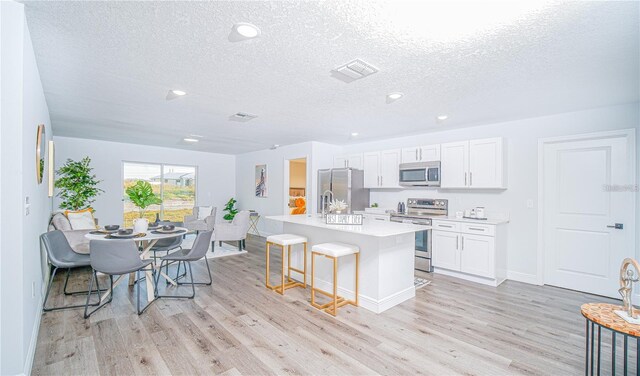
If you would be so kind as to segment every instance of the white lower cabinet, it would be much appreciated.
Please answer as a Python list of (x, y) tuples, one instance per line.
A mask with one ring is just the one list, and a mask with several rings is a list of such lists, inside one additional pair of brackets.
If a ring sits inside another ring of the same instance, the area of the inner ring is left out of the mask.
[(434, 267), (439, 267), (454, 270), (460, 270), (459, 234), (452, 232), (434, 230), (432, 233), (432, 260)]
[(495, 244), (494, 237), (481, 235), (461, 234), (461, 254), (460, 271), (466, 273), (492, 278), (496, 275), (494, 274), (495, 267), (494, 262)]
[[(506, 224), (493, 225), (471, 226), (465, 223), (459, 223), (451, 221), (440, 221), (434, 220), (432, 235), (432, 259), (435, 272), (449, 275), (481, 283), (497, 286), (506, 279)], [(483, 236), (472, 231), (478, 231), (479, 227), (483, 229)]]

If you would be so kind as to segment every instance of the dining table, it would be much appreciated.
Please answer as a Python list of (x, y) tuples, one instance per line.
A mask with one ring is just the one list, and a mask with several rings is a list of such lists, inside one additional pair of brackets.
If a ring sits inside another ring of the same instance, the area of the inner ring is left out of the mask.
[[(148, 229), (145, 233), (134, 234), (130, 237), (123, 238), (117, 237), (117, 233), (111, 234), (104, 230), (92, 231), (84, 236), (90, 240), (95, 240), (119, 242), (135, 241), (140, 251), (140, 256), (142, 260), (152, 258), (151, 251), (152, 247), (161, 239), (173, 238), (187, 234), (189, 230), (183, 227), (175, 227), (174, 231), (170, 232), (164, 232), (160, 229)], [(150, 303), (155, 299), (154, 287), (152, 282), (153, 276), (152, 271), (145, 271), (147, 292), (147, 298)], [(153, 266), (168, 282), (175, 286), (178, 284), (164, 272), (154, 262)], [(121, 275), (114, 281), (113, 288), (123, 281), (125, 276)], [(135, 283), (135, 273), (129, 273), (129, 284), (132, 285)], [(101, 302), (105, 300), (112, 291), (108, 290), (101, 296)]]

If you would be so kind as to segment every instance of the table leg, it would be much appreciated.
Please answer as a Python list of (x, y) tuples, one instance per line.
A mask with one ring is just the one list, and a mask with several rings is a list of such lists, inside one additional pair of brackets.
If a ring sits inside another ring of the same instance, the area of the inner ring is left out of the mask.
[[(148, 302), (152, 302), (155, 298), (154, 289), (152, 279), (153, 281), (153, 274), (149, 271), (145, 271), (146, 278), (147, 296)], [(149, 259), (150, 257), (149, 253), (152, 247), (156, 244), (158, 240), (151, 240), (145, 245), (141, 254), (141, 259)], [(155, 268), (155, 265), (152, 266)]]

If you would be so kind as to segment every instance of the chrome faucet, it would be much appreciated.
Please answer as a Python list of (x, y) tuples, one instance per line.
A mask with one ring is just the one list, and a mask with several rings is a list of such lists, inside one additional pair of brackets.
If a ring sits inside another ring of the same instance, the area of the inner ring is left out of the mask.
[(331, 190), (327, 190), (322, 193), (321, 200), (322, 218), (326, 218), (327, 211), (326, 204), (326, 200), (329, 195), (331, 196), (331, 200), (333, 200), (334, 195), (332, 191)]

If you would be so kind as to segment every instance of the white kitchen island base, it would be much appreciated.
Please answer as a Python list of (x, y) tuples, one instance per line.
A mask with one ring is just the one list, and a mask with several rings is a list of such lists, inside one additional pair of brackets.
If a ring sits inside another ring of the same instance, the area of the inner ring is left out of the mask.
[[(359, 302), (361, 307), (376, 313), (380, 313), (415, 296), (414, 277), (415, 232), (425, 230), (424, 226), (388, 222), (366, 223), (361, 226), (335, 225), (326, 225), (319, 217), (301, 216), (281, 216), (267, 217), (267, 219), (282, 221), (284, 233), (288, 233), (305, 236), (308, 240), (308, 262), (307, 269), (310, 273), (306, 284), (311, 285), (311, 249), (314, 244), (330, 242), (339, 242), (357, 245), (360, 249), (360, 259)], [(346, 299), (354, 299), (355, 281), (355, 256), (340, 257), (338, 268), (338, 294)], [(332, 265), (330, 260), (316, 255), (315, 286), (328, 292), (332, 291)], [(291, 266), (302, 269), (303, 256), (298, 252), (294, 252)], [(292, 271), (292, 277), (301, 282), (302, 275)]]

